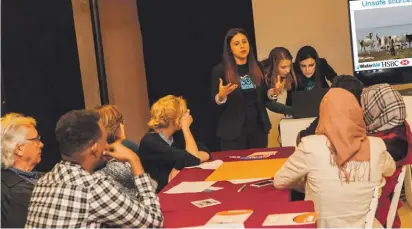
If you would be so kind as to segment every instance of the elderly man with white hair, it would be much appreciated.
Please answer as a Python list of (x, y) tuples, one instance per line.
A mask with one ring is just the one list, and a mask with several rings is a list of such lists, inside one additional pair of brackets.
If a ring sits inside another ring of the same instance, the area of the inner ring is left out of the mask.
[(39, 178), (39, 173), (33, 169), (41, 161), (41, 151), (43, 144), (40, 140), (40, 136), (36, 129), (36, 121), (31, 117), (26, 117), (20, 114), (14, 113), (10, 113), (1, 118), (1, 208), (1, 228), (24, 228), (26, 220), (29, 202), (35, 184)]

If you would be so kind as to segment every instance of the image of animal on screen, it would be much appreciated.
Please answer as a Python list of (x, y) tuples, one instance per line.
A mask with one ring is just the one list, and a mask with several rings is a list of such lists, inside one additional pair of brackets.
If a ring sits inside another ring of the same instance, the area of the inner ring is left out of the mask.
[(365, 62), (387, 60), (397, 59), (412, 58), (412, 6), (403, 6), (401, 7), (389, 7), (364, 10), (358, 10), (354, 12), (356, 33), (355, 35), (357, 43), (358, 59), (358, 63)]

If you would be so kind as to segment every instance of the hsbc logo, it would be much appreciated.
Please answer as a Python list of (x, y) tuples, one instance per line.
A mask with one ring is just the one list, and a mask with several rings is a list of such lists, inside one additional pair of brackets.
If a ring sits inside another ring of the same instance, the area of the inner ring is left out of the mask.
[(402, 61), (401, 59), (400, 64), (404, 66), (409, 65), (410, 61), (409, 63), (409, 60), (405, 59), (403, 60)]
[(388, 61), (382, 62), (382, 67), (387, 68), (395, 67), (399, 67), (399, 61), (397, 60), (395, 61)]

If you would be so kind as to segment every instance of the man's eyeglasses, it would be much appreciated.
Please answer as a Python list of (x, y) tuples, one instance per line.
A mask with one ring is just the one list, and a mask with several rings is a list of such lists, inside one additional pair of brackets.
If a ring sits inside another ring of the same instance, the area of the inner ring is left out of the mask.
[(41, 136), (39, 135), (36, 137), (27, 139), (25, 140), (32, 141), (36, 141), (40, 142), (41, 140)]

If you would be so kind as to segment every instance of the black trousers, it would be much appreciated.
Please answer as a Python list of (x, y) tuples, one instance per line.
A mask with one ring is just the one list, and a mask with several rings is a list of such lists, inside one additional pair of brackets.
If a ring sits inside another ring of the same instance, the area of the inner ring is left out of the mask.
[(256, 148), (266, 148), (268, 144), (268, 133), (266, 133), (263, 129), (262, 125), (258, 124), (258, 122), (254, 123), (245, 125), (244, 129), (241, 134), (237, 139), (231, 140), (227, 140), (221, 139), (221, 149), (222, 151), (231, 150), (238, 150)]

